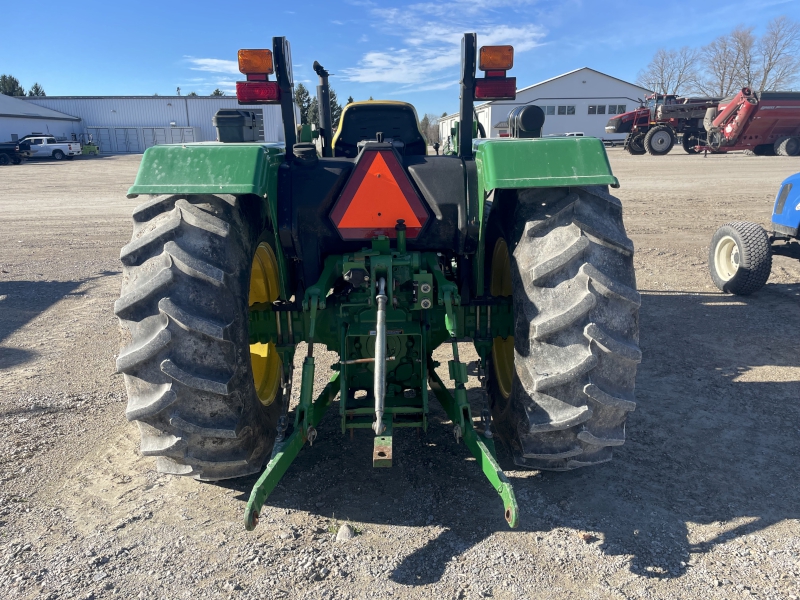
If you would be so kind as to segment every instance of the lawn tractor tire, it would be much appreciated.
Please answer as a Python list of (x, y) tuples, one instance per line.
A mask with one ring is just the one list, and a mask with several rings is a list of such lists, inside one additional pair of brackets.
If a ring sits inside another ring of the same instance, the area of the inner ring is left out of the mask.
[(270, 455), (283, 399), (281, 393), (268, 405), (260, 401), (254, 384), (249, 343), (249, 288), (253, 258), (260, 243), (275, 243), (263, 226), (266, 221), (260, 198), (250, 196), (210, 195), (162, 195), (138, 206), (133, 213), (134, 229), (131, 242), (120, 251), (123, 273), (121, 296), (114, 308), (123, 329), (130, 333), (130, 343), (122, 349), (117, 360), (117, 371), (123, 374), (128, 396), (127, 419), (139, 423), (142, 455), (157, 457), (156, 465), (159, 472), (212, 481), (258, 473)]
[(735, 221), (725, 224), (716, 231), (712, 239), (709, 251), (709, 271), (714, 284), (723, 292), (739, 295), (749, 295), (761, 289), (769, 279), (772, 263), (771, 245), (766, 231), (759, 224)]
[(649, 130), (645, 136), (644, 141), (644, 147), (647, 152), (654, 156), (660, 156), (665, 155), (671, 151), (675, 143), (675, 135), (671, 127), (663, 125), (657, 126)]
[[(638, 328), (640, 296), (636, 289), (632, 243), (624, 231), (621, 203), (602, 186), (583, 188), (530, 189), (501, 196), (492, 208), (487, 226), (488, 281), (491, 295), (513, 295), (514, 340), (495, 338), (486, 369), (492, 416), (499, 438), (510, 447), (515, 464), (532, 469), (563, 471), (610, 461), (614, 447), (624, 444), (626, 415), (635, 409), (634, 391), (637, 366), (641, 359)], [(510, 274), (502, 276), (504, 261)], [(495, 287), (497, 278), (506, 283)]]
[(791, 157), (800, 155), (800, 137), (784, 137), (775, 142), (774, 147), (775, 154), (782, 156), (787, 156)]
[(695, 147), (700, 144), (698, 137), (694, 134), (685, 133), (682, 137), (681, 144), (684, 150), (688, 154), (698, 154), (699, 152)]
[(646, 152), (644, 145), (645, 134), (639, 133), (637, 134), (629, 134), (625, 148), (629, 154), (634, 155), (644, 155)]

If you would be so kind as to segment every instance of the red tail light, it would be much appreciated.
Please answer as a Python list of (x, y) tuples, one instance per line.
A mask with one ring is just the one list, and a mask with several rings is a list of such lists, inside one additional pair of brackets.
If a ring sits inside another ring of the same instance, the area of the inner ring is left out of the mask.
[(276, 104), (280, 103), (281, 94), (279, 85), (277, 81), (240, 81), (236, 83), (236, 92), (237, 98), (240, 104)]
[(475, 100), (488, 100), (515, 99), (516, 95), (516, 77), (508, 77), (506, 78), (480, 78), (475, 80)]

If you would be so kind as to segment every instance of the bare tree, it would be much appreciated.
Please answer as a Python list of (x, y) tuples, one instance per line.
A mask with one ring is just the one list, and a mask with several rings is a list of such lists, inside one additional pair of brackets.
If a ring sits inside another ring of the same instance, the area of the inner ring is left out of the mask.
[(440, 142), (439, 135), (439, 118), (436, 114), (428, 113), (423, 116), (420, 122), (420, 129), (426, 140), (427, 144), (432, 145), (433, 143)]
[(757, 85), (761, 77), (757, 52), (757, 40), (753, 33), (753, 27), (738, 26), (730, 35), (730, 39), (735, 56), (738, 57), (738, 68), (733, 79), (733, 84), (735, 89), (739, 89), (744, 87), (753, 88)]
[(790, 87), (797, 79), (800, 72), (800, 23), (793, 21), (785, 16), (781, 16), (771, 20), (765, 33), (757, 44), (758, 56), (760, 60), (760, 80), (756, 89), (763, 90), (775, 90)]
[(696, 86), (700, 92), (710, 96), (728, 96), (734, 91), (740, 80), (740, 75), (742, 64), (741, 49), (734, 39), (732, 34), (727, 34), (718, 37), (701, 50), (701, 63), (704, 68), (704, 76), (698, 79)]
[(638, 84), (659, 94), (676, 94), (686, 91), (686, 88), (693, 86), (697, 76), (698, 50), (685, 46), (678, 50), (659, 49), (647, 67), (639, 72), (637, 79)]

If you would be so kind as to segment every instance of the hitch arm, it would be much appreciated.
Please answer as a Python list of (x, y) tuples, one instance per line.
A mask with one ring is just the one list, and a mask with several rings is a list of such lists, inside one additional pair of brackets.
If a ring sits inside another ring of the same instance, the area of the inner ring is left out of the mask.
[[(500, 496), (503, 502), (505, 519), (511, 528), (516, 528), (519, 524), (518, 506), (511, 483), (505, 475), (496, 460), (493, 440), (486, 438), (481, 438), (472, 426), (472, 419), (464, 419), (463, 438), (465, 443), (477, 461), (486, 477)], [(450, 394), (445, 385), (435, 372), (434, 365), (429, 363), (428, 369), (430, 387), (454, 424), (459, 422), (459, 406)]]
[[(302, 448), (307, 440), (307, 431), (301, 423), (285, 441), (276, 443), (269, 463), (252, 490), (245, 512), (245, 526), (248, 531), (252, 531), (258, 523), (259, 515), (264, 504)], [(320, 422), (331, 402), (339, 390), (339, 373), (335, 373), (329, 382), (315, 401), (308, 412), (307, 421), (310, 427), (315, 427)]]

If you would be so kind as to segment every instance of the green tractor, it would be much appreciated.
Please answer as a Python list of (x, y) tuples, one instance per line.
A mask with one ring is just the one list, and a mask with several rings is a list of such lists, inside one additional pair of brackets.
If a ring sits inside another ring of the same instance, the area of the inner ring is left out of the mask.
[[(155, 146), (147, 150), (129, 197), (150, 197), (133, 211), (133, 238), (121, 251), (124, 284), (114, 311), (132, 339), (116, 360), (128, 392), (127, 418), (139, 424), (142, 454), (157, 457), (158, 471), (210, 481), (261, 473), (246, 507), (245, 526), (252, 530), (265, 501), (305, 444), (314, 444), (318, 424), (337, 396), (342, 435), (357, 428), (374, 432), (373, 466), (391, 467), (394, 429), (427, 429), (431, 394), (452, 420), (454, 443), (464, 442), (503, 501), (507, 524), (518, 526), (518, 510), (513, 490), (496, 459), (494, 441), (500, 438), (520, 467), (561, 471), (606, 462), (624, 441), (626, 414), (634, 409), (635, 372), (641, 356), (638, 346), (639, 295), (636, 290), (632, 243), (624, 231), (621, 202), (607, 191), (617, 186), (601, 140), (587, 137), (536, 137), (537, 107), (517, 109), (510, 116), (513, 138), (481, 139), (473, 115), (474, 100), (515, 99), (516, 78), (505, 76), (514, 63), (511, 46), (477, 47), (475, 33), (463, 36), (459, 118), (451, 155), (429, 156), (414, 108), (407, 103), (374, 101), (349, 104), (333, 133), (326, 71), (317, 63), (320, 126), (317, 132), (296, 124), (289, 43), (274, 37), (272, 50), (241, 50), (238, 63), (247, 80), (236, 84), (240, 103), (280, 104), (285, 142), (221, 142)], [(479, 358), (478, 374), (485, 405), (475, 416), (467, 399), (467, 365), (460, 359), (457, 340), (472, 339)], [(314, 398), (315, 354), (320, 346), (339, 354), (333, 378)], [(431, 352), (443, 343), (452, 346), (448, 387), (437, 374)], [(298, 404), (290, 411), (295, 353), (301, 341), (304, 345)]]

